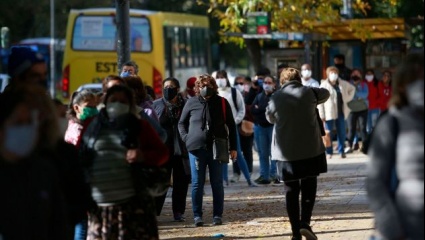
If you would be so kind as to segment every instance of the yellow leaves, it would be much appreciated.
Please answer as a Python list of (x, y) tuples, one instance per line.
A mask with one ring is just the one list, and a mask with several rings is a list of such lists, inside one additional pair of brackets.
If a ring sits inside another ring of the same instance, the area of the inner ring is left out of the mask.
[(362, 1), (364, 0), (356, 0), (353, 4), (353, 8), (356, 10), (361, 12), (365, 15), (367, 15), (367, 11), (371, 9), (371, 7), (369, 3), (367, 2)]

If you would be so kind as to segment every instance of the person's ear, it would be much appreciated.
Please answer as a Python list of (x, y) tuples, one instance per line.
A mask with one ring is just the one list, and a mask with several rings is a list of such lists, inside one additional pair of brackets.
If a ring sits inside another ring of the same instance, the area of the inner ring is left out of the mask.
[(81, 107), (79, 105), (75, 104), (73, 106), (73, 110), (78, 114), (82, 113), (81, 112)]

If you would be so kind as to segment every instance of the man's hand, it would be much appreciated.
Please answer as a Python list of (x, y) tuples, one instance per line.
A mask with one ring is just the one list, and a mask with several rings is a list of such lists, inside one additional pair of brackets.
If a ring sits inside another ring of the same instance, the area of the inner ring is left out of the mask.
[(233, 150), (231, 151), (230, 152), (230, 158), (233, 160), (231, 161), (236, 161), (237, 157), (237, 151)]
[(130, 163), (137, 162), (139, 162), (143, 160), (143, 156), (142, 152), (138, 149), (128, 149), (127, 152), (126, 156), (126, 160)]

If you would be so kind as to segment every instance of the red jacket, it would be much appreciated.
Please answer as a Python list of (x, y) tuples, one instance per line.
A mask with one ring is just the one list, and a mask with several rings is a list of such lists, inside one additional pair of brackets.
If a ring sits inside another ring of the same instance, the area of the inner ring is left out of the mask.
[(149, 166), (160, 166), (167, 162), (169, 156), (169, 152), (167, 147), (161, 140), (158, 134), (148, 122), (140, 118), (142, 132), (139, 137), (140, 143), (140, 149), (142, 152), (144, 161), (142, 162)]
[(392, 95), (392, 89), (391, 85), (386, 86), (381, 82), (379, 82), (378, 89), (379, 89), (379, 93), (381, 97), (380, 98), (380, 107), (381, 111), (384, 111), (388, 109), (388, 104), (390, 99)]
[(381, 100), (380, 99), (381, 95), (379, 92), (379, 83), (378, 86), (375, 86), (375, 84), (372, 80), (372, 82), (368, 82), (366, 81), (368, 88), (369, 93), (368, 96), (369, 105), (369, 109), (379, 109), (381, 104)]

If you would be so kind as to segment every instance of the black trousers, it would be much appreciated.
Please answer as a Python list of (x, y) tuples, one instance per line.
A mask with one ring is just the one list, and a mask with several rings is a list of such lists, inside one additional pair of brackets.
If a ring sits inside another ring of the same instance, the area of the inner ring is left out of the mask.
[[(165, 166), (169, 172), (169, 176), (173, 178), (172, 205), (173, 214), (184, 214), (186, 207), (186, 201), (188, 189), (189, 184), (191, 180), (190, 175), (185, 168), (184, 161), (181, 156), (171, 156), (166, 166)], [(158, 217), (161, 213), (166, 198), (167, 192), (163, 195), (155, 198), (156, 212)]]
[(365, 140), (367, 136), (367, 128), (368, 110), (364, 110), (366, 111), (356, 112), (351, 112), (347, 120), (348, 126), (348, 137), (349, 147), (353, 147), (353, 143), (357, 130), (357, 126), (359, 122), (360, 128), (360, 136), (357, 137), (361, 137), (362, 141), (366, 141)]
[[(299, 233), (301, 226), (310, 224), (311, 219), (316, 197), (317, 187), (317, 177), (310, 177), (305, 179), (294, 181), (285, 182), (286, 192), (286, 207), (292, 230), (294, 235), (299, 235)], [(300, 214), (300, 209), (299, 196), (301, 192), (301, 217)]]
[[(241, 147), (242, 152), (247, 163), (248, 169), (251, 174), (253, 170), (253, 145), (254, 137), (253, 135), (249, 136), (245, 136), (239, 135), (240, 139)], [(237, 163), (238, 162), (233, 162), (233, 173), (239, 174), (240, 176), (241, 172), (240, 169)]]

